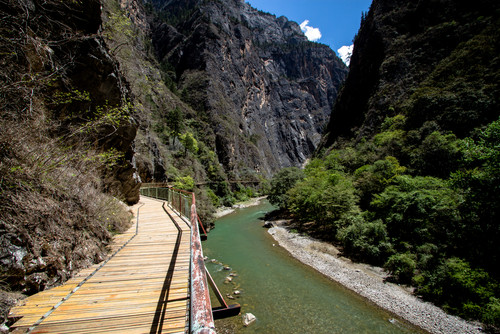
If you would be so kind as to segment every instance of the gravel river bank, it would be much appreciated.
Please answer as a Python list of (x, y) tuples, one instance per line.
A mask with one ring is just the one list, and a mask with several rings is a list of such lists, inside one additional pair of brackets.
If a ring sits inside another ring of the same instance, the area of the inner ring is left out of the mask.
[(431, 333), (483, 333), (480, 324), (471, 323), (457, 317), (449, 315), (439, 308), (430, 303), (423, 301), (412, 294), (410, 290), (396, 284), (385, 282), (386, 273), (380, 268), (358, 263), (354, 263), (348, 259), (340, 256), (338, 251), (333, 245), (291, 232), (286, 225), (286, 221), (272, 221), (274, 226), (268, 230), (275, 240), (295, 258), (320, 272), (326, 276), (353, 291), (386, 310), (415, 325)]

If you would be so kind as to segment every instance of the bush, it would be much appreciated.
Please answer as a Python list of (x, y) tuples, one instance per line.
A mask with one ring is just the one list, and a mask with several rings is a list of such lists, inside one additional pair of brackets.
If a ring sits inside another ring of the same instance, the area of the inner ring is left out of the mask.
[(392, 251), (392, 246), (389, 241), (385, 224), (380, 219), (373, 222), (367, 222), (359, 215), (352, 224), (340, 230), (338, 234), (338, 238), (343, 244), (345, 253), (358, 259), (367, 261), (374, 264), (381, 264)]
[(406, 176), (397, 176), (394, 180), (394, 185), (390, 185), (383, 193), (376, 195), (371, 204), (375, 218), (383, 219), (386, 223), (389, 235), (400, 242), (407, 242), (415, 246), (422, 245), (428, 243), (440, 244), (450, 239), (450, 235), (459, 224), (460, 218), (459, 206), (463, 199), (458, 193), (448, 187), (447, 183), (443, 180), (431, 177), (414, 177)]
[(283, 209), (287, 207), (288, 199), (287, 193), (298, 181), (304, 179), (304, 174), (299, 168), (293, 167), (281, 169), (272, 179), (271, 182), (271, 190), (270, 188), (268, 199), (271, 204), (280, 208)]
[(175, 183), (174, 184), (174, 188), (187, 191), (193, 191), (195, 183), (194, 184), (194, 179), (190, 176), (189, 175), (184, 177), (179, 177), (177, 178)]
[(301, 223), (310, 222), (314, 222), (317, 230), (321, 230), (323, 237), (334, 238), (339, 228), (350, 225), (353, 218), (360, 213), (357, 204), (358, 198), (355, 194), (355, 190), (350, 179), (349, 179), (341, 172), (326, 169), (319, 160), (313, 160), (306, 168), (305, 172), (306, 176), (303, 180), (298, 182), (288, 193), (288, 208), (298, 219)]
[(370, 202), (375, 194), (381, 193), (392, 181), (397, 176), (405, 172), (406, 168), (400, 165), (397, 159), (391, 156), (387, 156), (384, 160), (378, 160), (372, 164), (363, 166), (357, 169), (354, 174), (354, 183), (357, 189), (359, 190), (361, 199), (360, 202), (362, 208), (368, 208)]
[(417, 265), (416, 260), (416, 255), (409, 253), (399, 253), (391, 256), (384, 265), (384, 268), (387, 269), (393, 278), (402, 283), (410, 283), (413, 277)]
[(453, 133), (446, 134), (442, 134), (438, 131), (434, 131), (423, 140), (420, 146), (413, 155), (412, 165), (419, 174), (439, 177), (444, 178), (448, 177), (452, 171), (456, 170), (461, 157), (461, 149), (460, 142)]
[(500, 328), (500, 300), (499, 298), (491, 297), (489, 302), (484, 310), (482, 318), (483, 322), (489, 325), (495, 326), (497, 328), (497, 332), (498, 332), (498, 328)]
[(444, 309), (466, 318), (478, 319), (485, 318), (491, 323), (498, 322), (498, 299), (495, 298), (495, 292), (498, 292), (499, 284), (491, 279), (487, 272), (478, 268), (472, 268), (468, 262), (462, 259), (454, 257), (446, 260), (440, 265), (434, 273), (428, 275), (423, 286), (419, 289), (419, 293), (443, 306)]

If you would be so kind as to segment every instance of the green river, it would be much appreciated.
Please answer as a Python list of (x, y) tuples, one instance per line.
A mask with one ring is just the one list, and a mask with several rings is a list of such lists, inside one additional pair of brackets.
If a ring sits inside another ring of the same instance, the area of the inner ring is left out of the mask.
[[(234, 327), (236, 333), (315, 333), (415, 333), (420, 331), (394, 319), (392, 315), (374, 306), (355, 294), (332, 281), (295, 259), (279, 246), (263, 227), (262, 216), (274, 208), (265, 200), (261, 205), (238, 210), (217, 220), (215, 229), (209, 233), (208, 240), (203, 242), (204, 255), (218, 262), (207, 261), (207, 267), (223, 295), (231, 294), (236, 300), (225, 299), (229, 304), (238, 303), (242, 306), (241, 314), (251, 312), (258, 320), (248, 327), (243, 327), (241, 315), (222, 321)], [(230, 272), (237, 274), (230, 283), (225, 280)], [(223, 266), (230, 266), (232, 271), (224, 270)], [(218, 306), (215, 297), (212, 299), (214, 306)], [(239, 290), (242, 294), (234, 295), (234, 290)], [(219, 321), (216, 326), (222, 326)]]

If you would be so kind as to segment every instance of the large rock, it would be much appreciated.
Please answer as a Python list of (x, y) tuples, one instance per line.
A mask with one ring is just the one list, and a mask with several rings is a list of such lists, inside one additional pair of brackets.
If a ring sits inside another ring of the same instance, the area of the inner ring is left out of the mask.
[(178, 0), (164, 1), (154, 0), (153, 3), (164, 19), (156, 21), (153, 25), (153, 42), (159, 59), (170, 71), (170, 79), (175, 82), (183, 100), (191, 105), (212, 127), (207, 138), (227, 171), (240, 171), (245, 168), (270, 174), (280, 168), (290, 166), (300, 166), (317, 147), (324, 127), (328, 119), (339, 88), (347, 72), (346, 67), (328, 46), (307, 41), (298, 24), (287, 19), (258, 11), (243, 1), (230, 0), (214, 1)]

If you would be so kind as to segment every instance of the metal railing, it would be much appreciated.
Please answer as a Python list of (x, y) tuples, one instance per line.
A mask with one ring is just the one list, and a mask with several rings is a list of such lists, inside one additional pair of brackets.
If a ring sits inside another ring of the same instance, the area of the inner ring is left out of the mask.
[(196, 210), (196, 202), (194, 193), (176, 189), (158, 186), (146, 187), (140, 189), (141, 196), (142, 195), (167, 201), (173, 209), (190, 220), (191, 224), (191, 250), (190, 273), (190, 291), (191, 295), (190, 310), (190, 332), (193, 334), (216, 334), (209, 291), (199, 230), (198, 225), (199, 219)]
[(145, 188), (141, 188), (140, 191), (141, 195), (167, 201), (173, 209), (174, 209), (180, 214), (192, 220), (191, 213), (191, 207), (194, 202), (194, 193), (189, 192), (172, 188), (162, 187), (149, 187)]

